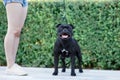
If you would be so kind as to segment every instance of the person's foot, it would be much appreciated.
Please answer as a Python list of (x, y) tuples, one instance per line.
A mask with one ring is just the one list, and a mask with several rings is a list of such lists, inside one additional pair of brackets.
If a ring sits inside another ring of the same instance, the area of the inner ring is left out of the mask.
[(22, 68), (22, 67), (17, 64), (14, 64), (11, 68), (7, 68), (6, 70), (6, 74), (15, 75), (22, 76), (26, 76), (27, 74)]

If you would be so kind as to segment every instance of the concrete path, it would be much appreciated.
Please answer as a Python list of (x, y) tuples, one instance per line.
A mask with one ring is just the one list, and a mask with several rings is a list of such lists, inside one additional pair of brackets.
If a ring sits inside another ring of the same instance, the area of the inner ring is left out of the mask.
[(78, 75), (74, 77), (70, 76), (70, 69), (67, 69), (65, 73), (63, 73), (62, 74), (61, 69), (59, 69), (59, 73), (58, 76), (53, 76), (52, 74), (54, 70), (53, 68), (40, 68), (24, 67), (24, 68), (28, 73), (30, 75), (26, 76), (18, 76), (10, 75), (6, 75), (5, 72), (4, 73), (6, 67), (0, 67), (0, 80), (120, 80), (120, 71), (106, 70), (94, 70), (84, 69), (84, 73), (79, 73), (77, 68), (76, 70), (76, 75)]

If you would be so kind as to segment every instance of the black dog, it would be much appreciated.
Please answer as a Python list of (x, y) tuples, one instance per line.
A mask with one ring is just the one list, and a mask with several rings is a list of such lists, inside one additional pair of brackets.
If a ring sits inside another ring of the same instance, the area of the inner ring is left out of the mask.
[(66, 70), (65, 59), (66, 57), (70, 57), (71, 59), (71, 76), (76, 76), (75, 69), (75, 57), (77, 56), (79, 64), (79, 72), (82, 73), (83, 71), (81, 65), (82, 60), (82, 56), (81, 53), (80, 48), (77, 42), (73, 37), (72, 39), (73, 31), (73, 25), (69, 24), (59, 24), (55, 27), (57, 27), (57, 33), (58, 37), (55, 43), (54, 48), (54, 65), (55, 69), (53, 75), (58, 75), (58, 68), (59, 56), (60, 56), (63, 63), (63, 64), (62, 68), (63, 66), (62, 72), (65, 72)]

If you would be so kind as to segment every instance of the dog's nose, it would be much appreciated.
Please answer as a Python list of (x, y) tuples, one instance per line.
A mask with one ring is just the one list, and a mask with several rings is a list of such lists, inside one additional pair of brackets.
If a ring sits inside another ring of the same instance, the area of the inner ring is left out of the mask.
[(66, 32), (67, 30), (68, 29), (63, 29), (63, 32)]

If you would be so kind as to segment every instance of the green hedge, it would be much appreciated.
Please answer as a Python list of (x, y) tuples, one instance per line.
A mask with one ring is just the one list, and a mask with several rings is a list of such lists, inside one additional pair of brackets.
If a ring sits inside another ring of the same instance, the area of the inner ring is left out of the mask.
[[(120, 69), (120, 0), (118, 0), (111, 2), (88, 2), (77, 0), (72, 2), (70, 1), (66, 1), (66, 15), (68, 22), (69, 23), (74, 25), (75, 27), (74, 32), (74, 36), (77, 40), (81, 47), (81, 48), (83, 55), (83, 67), (86, 68), (107, 69)], [(64, 4), (61, 0), (61, 2), (44, 2), (40, 1), (36, 2), (29, 2), (29, 5), (27, 18), (22, 33), (16, 61), (21, 65), (25, 66), (46, 67), (53, 67), (53, 55), (52, 57), (53, 51), (53, 47), (56, 37), (56, 30), (55, 25), (59, 23), (64, 23), (63, 19), (64, 13)], [(0, 65), (6, 65), (6, 61), (5, 59), (3, 42), (4, 38), (7, 28), (7, 22), (5, 8), (2, 2), (0, 2), (0, 54)]]

